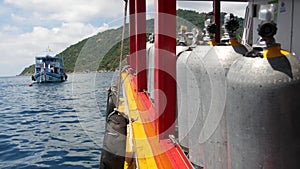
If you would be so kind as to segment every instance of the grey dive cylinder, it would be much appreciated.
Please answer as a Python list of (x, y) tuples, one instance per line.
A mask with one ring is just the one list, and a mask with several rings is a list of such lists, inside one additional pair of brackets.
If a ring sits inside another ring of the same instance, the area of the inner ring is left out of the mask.
[[(147, 87), (149, 94), (150, 98), (153, 99), (154, 99), (154, 43), (153, 43), (152, 44), (150, 39), (150, 43), (147, 43), (146, 49), (147, 51), (146, 56), (147, 72)], [(154, 41), (154, 39), (152, 40), (153, 41)]]
[[(154, 69), (155, 55), (154, 40), (155, 39), (151, 40), (150, 40), (146, 47), (146, 55), (147, 73), (147, 85), (148, 93), (151, 99), (154, 99)], [(189, 49), (189, 47), (185, 46), (177, 46), (176, 49), (176, 55), (178, 56), (183, 52)]]
[(177, 114), (178, 120), (178, 136), (179, 142), (182, 147), (186, 149), (188, 148), (188, 128), (186, 127), (188, 124), (188, 113), (189, 105), (187, 101), (187, 96), (188, 98), (187, 92), (188, 88), (187, 87), (187, 75), (189, 70), (187, 66), (187, 60), (191, 53), (191, 51), (185, 51), (178, 56), (176, 64), (176, 70), (177, 90), (177, 110), (178, 116)]
[(200, 166), (205, 166), (209, 169), (214, 168), (220, 169), (227, 168), (227, 145), (226, 122), (225, 118), (227, 113), (224, 113), (226, 97), (226, 75), (232, 63), (243, 55), (236, 53), (232, 46), (215, 46), (210, 48), (205, 56), (201, 58), (195, 54), (198, 51), (193, 51), (188, 60), (188, 66), (192, 73), (193, 74), (188, 76), (188, 103), (190, 104), (189, 109), (189, 144), (190, 150), (189, 155), (192, 162)]
[(179, 131), (184, 131), (187, 133), (180, 133), (187, 136), (188, 144), (187, 146), (189, 150), (189, 157), (191, 162), (199, 166), (203, 166), (204, 164), (202, 151), (196, 151), (195, 146), (198, 143), (199, 133), (203, 125), (202, 106), (203, 101), (202, 90), (201, 86), (203, 81), (209, 80), (205, 74), (207, 73), (205, 67), (204, 58), (209, 50), (213, 48), (213, 46), (197, 46), (191, 53), (187, 60), (187, 72), (186, 76), (187, 92), (186, 97), (181, 100), (186, 100), (187, 108), (186, 110), (187, 112), (185, 124), (179, 126)]
[[(196, 110), (192, 109), (196, 106), (192, 106), (193, 103), (197, 104), (197, 99), (199, 99), (199, 94), (193, 94), (194, 99), (189, 99), (190, 93), (195, 91), (198, 93), (197, 81), (194, 79), (196, 78), (194, 74), (189, 67), (189, 65), (194, 64), (193, 66), (197, 67), (198, 61), (197, 59), (204, 57), (208, 51), (213, 46), (208, 46), (209, 42), (213, 37), (209, 36), (209, 32), (205, 30), (205, 34), (206, 38), (204, 38), (199, 41), (199, 32), (197, 29), (193, 29), (192, 33), (193, 35), (193, 43), (190, 47), (188, 51), (184, 51), (181, 49), (187, 46), (177, 46), (176, 51), (178, 57), (177, 60), (176, 66), (177, 73), (176, 71), (177, 87), (177, 96), (178, 130), (178, 137), (180, 145), (187, 151), (189, 150), (189, 137), (190, 137), (189, 133), (192, 126), (190, 122), (194, 123), (196, 115), (195, 116)], [(188, 63), (189, 57), (193, 55), (195, 59)], [(184, 38), (181, 38), (181, 44), (187, 44)], [(209, 19), (205, 26), (207, 27), (212, 24)], [(202, 44), (206, 46), (200, 46), (199, 44)], [(184, 52), (177, 52), (182, 51)]]
[(259, 26), (258, 30), (262, 40), (263, 47), (256, 47), (244, 57), (237, 60), (231, 67), (228, 73), (227, 98), (226, 108), (227, 116), (228, 134), (229, 156), (231, 169), (252, 169), (256, 168), (271, 169), (281, 169), (285, 168), (292, 169), (299, 169), (300, 153), (300, 106), (299, 102), (300, 94), (300, 61), (295, 56), (288, 52), (281, 49), (280, 44), (275, 43), (273, 36), (276, 34), (276, 24), (269, 21), (264, 21)]
[[(230, 18), (224, 24), (230, 25), (235, 24), (232, 26), (225, 27), (227, 32), (229, 33), (227, 41), (216, 46), (210, 48), (204, 56), (200, 57), (192, 53), (188, 60), (188, 65), (194, 75), (194, 79), (188, 79), (188, 96), (189, 94), (188, 100), (193, 110), (189, 111), (192, 115), (188, 124), (192, 125), (189, 134), (189, 141), (190, 149), (189, 154), (191, 162), (199, 166), (209, 169), (228, 169), (227, 131), (225, 105), (226, 101), (226, 89), (227, 83), (226, 76), (229, 69), (233, 62), (247, 52), (247, 49), (236, 41), (234, 34), (238, 26), (237, 22), (232, 14), (226, 17)], [(190, 84), (190, 82), (197, 83), (196, 84)]]
[(186, 96), (187, 92), (186, 79), (187, 69), (186, 65), (186, 61), (189, 56), (191, 52), (191, 51), (188, 50), (191, 49), (187, 46), (176, 46), (176, 54), (177, 58), (176, 65), (176, 69), (177, 89), (177, 119), (178, 117), (177, 123), (178, 123), (176, 127), (178, 134), (179, 141), (184, 148), (187, 148), (187, 139), (183, 133), (186, 133), (178, 126), (185, 125), (186, 125), (187, 109), (188, 105), (184, 99)]

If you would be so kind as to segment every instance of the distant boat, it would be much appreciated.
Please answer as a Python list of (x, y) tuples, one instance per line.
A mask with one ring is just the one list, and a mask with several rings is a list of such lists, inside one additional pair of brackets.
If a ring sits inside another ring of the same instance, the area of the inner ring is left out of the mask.
[(66, 81), (67, 80), (67, 76), (64, 70), (63, 58), (55, 56), (51, 56), (47, 55), (45, 56), (41, 56), (35, 57), (35, 73), (36, 74), (32, 75), (32, 80), (37, 82), (38, 83), (60, 82)]

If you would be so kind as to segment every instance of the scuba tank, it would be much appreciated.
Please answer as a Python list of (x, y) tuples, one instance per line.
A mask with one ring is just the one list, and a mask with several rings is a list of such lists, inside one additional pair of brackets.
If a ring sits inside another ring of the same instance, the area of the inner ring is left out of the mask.
[[(198, 41), (199, 37), (199, 31), (195, 28), (192, 30), (193, 38), (191, 46), (184, 50), (182, 50), (185, 46), (177, 46), (177, 60), (176, 64), (177, 94), (178, 131), (178, 136), (179, 142), (183, 149), (188, 152), (189, 146), (189, 139), (190, 135), (189, 133), (192, 126), (191, 126), (189, 121), (194, 120), (195, 115), (195, 111), (191, 105), (191, 100), (190, 102), (189, 98), (192, 92), (195, 98), (199, 98), (197, 94), (193, 91), (197, 91), (197, 84), (195, 80), (194, 74), (190, 68), (191, 65), (197, 67), (197, 63), (196, 59), (200, 57), (203, 57), (206, 53), (213, 46), (209, 46), (210, 36), (209, 38), (209, 33), (204, 30), (205, 37), (202, 40), (202, 44), (205, 44), (200, 46)], [(179, 45), (186, 45), (186, 36), (183, 35), (185, 31), (181, 29)], [(206, 26), (207, 27), (209, 26), (208, 22), (211, 24), (209, 19)], [(196, 58), (194, 59), (190, 60), (190, 57)], [(198, 99), (192, 99), (192, 101), (196, 101)], [(182, 52), (178, 53), (179, 48)]]
[(300, 61), (294, 55), (287, 51), (281, 49), (281, 45), (275, 42), (274, 36), (277, 30), (277, 26), (271, 19), (271, 12), (268, 10), (260, 10), (260, 16), (263, 20), (258, 28), (258, 33), (261, 37), (260, 42), (255, 46), (253, 46), (253, 50), (236, 61), (231, 67), (228, 73), (227, 97), (226, 108), (227, 116), (229, 155), (231, 169), (247, 169), (260, 168), (269, 169), (284, 168), (295, 169), (299, 168), (300, 152), (300, 116), (299, 112), (300, 108), (299, 100), (300, 96)]
[[(209, 48), (205, 55), (201, 57), (189, 57), (189, 66), (192, 71), (195, 78), (194, 83), (196, 84), (189, 93), (190, 104), (194, 107), (191, 118), (194, 122), (190, 121), (191, 126), (190, 135), (190, 160), (196, 165), (210, 169), (228, 169), (227, 154), (228, 154), (227, 147), (227, 131), (225, 107), (226, 95), (226, 87), (227, 83), (226, 78), (229, 69), (232, 64), (245, 53), (248, 51), (244, 46), (237, 42), (235, 35), (239, 26), (238, 22), (234, 16), (231, 14), (225, 16), (225, 34), (225, 38), (223, 38), (221, 43)], [(187, 83), (193, 82), (193, 78), (192, 80)]]

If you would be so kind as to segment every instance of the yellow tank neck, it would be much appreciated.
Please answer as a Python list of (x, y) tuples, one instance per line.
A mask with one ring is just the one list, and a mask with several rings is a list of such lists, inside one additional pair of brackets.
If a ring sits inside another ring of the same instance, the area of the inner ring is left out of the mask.
[(233, 46), (240, 46), (241, 44), (235, 39), (230, 39), (229, 42), (230, 45)]
[(210, 46), (216, 46), (217, 44), (215, 40), (210, 40), (209, 43)]
[(263, 52), (263, 57), (266, 58), (273, 58), (285, 56), (290, 54), (291, 53), (285, 50), (281, 49), (281, 45), (277, 45), (275, 46), (267, 47)]

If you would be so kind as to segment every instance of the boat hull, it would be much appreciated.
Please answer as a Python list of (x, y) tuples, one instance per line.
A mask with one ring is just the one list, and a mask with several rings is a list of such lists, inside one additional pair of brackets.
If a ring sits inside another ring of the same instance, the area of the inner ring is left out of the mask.
[(66, 80), (67, 80), (67, 75), (63, 74), (49, 73), (51, 72), (43, 73), (44, 72), (36, 74), (32, 77), (34, 77), (34, 80), (38, 83), (47, 83), (58, 82), (62, 82)]

